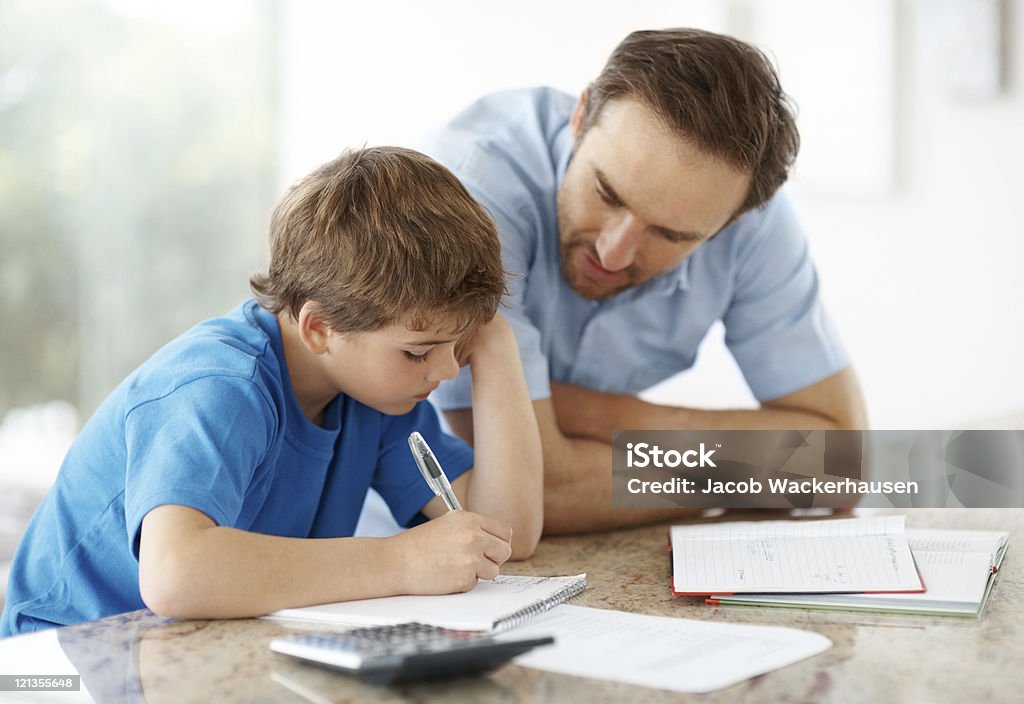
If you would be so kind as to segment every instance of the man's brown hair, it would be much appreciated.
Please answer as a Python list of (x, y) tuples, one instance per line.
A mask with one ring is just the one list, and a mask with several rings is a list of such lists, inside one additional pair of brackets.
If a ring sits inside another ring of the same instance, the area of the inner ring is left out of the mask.
[(275, 314), (286, 311), (295, 319), (306, 300), (315, 302), (328, 325), (338, 333), (372, 331), (407, 317), (415, 330), (443, 324), (456, 334), (468, 333), (493, 318), (505, 289), (498, 236), (493, 221), (451, 172), (422, 153), (395, 147), (376, 147), (349, 151), (323, 165), (293, 185), (278, 204), (270, 221), (270, 270), (250, 277), (250, 287), (262, 307)]
[(769, 59), (759, 49), (734, 38), (696, 29), (639, 30), (628, 35), (613, 52), (598, 78), (588, 87), (583, 131), (596, 123), (606, 102), (622, 98), (636, 99), (653, 111), (670, 129), (699, 148), (752, 175), (750, 189), (737, 214), (763, 205), (786, 180), (800, 145), (793, 110)]

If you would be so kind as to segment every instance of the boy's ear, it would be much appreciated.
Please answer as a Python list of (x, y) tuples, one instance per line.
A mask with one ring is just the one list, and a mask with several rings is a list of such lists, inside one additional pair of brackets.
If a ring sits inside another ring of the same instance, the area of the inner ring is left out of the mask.
[(314, 354), (324, 354), (328, 349), (328, 340), (331, 330), (328, 324), (321, 316), (320, 310), (316, 303), (307, 300), (302, 306), (299, 313), (297, 324), (297, 329), (300, 339), (305, 347)]

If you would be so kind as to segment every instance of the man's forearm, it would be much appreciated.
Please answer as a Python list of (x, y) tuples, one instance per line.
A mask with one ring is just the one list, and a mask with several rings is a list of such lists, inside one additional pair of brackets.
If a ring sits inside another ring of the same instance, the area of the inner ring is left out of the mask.
[(612, 509), (612, 450), (609, 442), (567, 437), (557, 427), (554, 409), (550, 399), (541, 399), (534, 403), (544, 454), (544, 534), (579, 532), (645, 524), (662, 520), (687, 518), (699, 513), (698, 509)]
[(550, 446), (545, 446), (545, 485), (544, 534), (571, 533), (646, 524), (662, 520), (686, 518), (698, 514), (700, 509), (612, 509), (611, 447), (608, 443), (586, 439), (565, 438), (559, 445), (556, 457), (549, 457)]
[[(609, 442), (616, 431), (627, 430), (720, 429), (825, 429), (839, 427), (835, 422), (815, 413), (788, 408), (768, 406), (758, 409), (709, 410), (667, 406), (650, 403), (637, 398), (573, 387), (571, 392), (565, 391), (566, 385), (553, 385), (553, 396), (560, 429), (568, 436)], [(574, 413), (562, 412), (570, 406), (576, 409), (585, 409)], [(556, 391), (555, 386), (563, 387)]]
[(765, 404), (758, 409), (709, 410), (653, 404), (632, 396), (598, 391), (568, 384), (552, 383), (552, 399), (559, 428), (566, 436), (610, 441), (613, 434), (620, 430), (733, 429), (798, 429), (802, 430), (856, 428), (867, 428), (866, 414), (858, 382), (852, 369), (848, 368), (834, 375), (803, 389)]

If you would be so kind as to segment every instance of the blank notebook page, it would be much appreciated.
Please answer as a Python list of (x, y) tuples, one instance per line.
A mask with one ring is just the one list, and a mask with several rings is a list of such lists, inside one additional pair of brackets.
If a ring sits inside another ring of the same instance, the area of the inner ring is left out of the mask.
[(480, 631), (507, 628), (561, 603), (586, 588), (586, 575), (582, 574), (570, 577), (537, 577), (502, 575), (493, 580), (482, 580), (469, 592), (443, 595), (410, 595), (358, 600), (282, 610), (270, 614), (267, 618), (275, 618), (355, 625), (390, 625), (413, 621), (445, 628)]

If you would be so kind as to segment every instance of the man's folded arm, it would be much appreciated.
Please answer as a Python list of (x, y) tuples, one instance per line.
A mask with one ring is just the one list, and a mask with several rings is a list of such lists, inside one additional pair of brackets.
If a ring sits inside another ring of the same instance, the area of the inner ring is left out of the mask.
[[(572, 533), (646, 524), (661, 520), (686, 518), (699, 514), (699, 509), (612, 509), (612, 455), (610, 442), (584, 438), (568, 437), (558, 428), (551, 398), (533, 401), (541, 438), (544, 460), (544, 534)], [(446, 419), (455, 434), (471, 444), (473, 432), (471, 409), (445, 411)]]
[(860, 387), (852, 367), (848, 367), (827, 378), (791, 393), (763, 404), (760, 409), (709, 410), (661, 405), (644, 401), (634, 396), (610, 393), (562, 383), (552, 383), (552, 401), (559, 429), (569, 438), (589, 438), (609, 443), (613, 434), (619, 430), (729, 429), (862, 429), (867, 427), (866, 411)]
[[(669, 519), (681, 519), (696, 514), (700, 509), (612, 509), (612, 463), (611, 440), (614, 432), (622, 430), (695, 429), (854, 429), (867, 427), (862, 395), (853, 369), (848, 367), (826, 379), (770, 402), (755, 410), (707, 410), (671, 407), (649, 403), (632, 396), (608, 393), (566, 384), (552, 383), (552, 398), (533, 401), (540, 432), (544, 459), (544, 534), (568, 533), (644, 524)], [(472, 444), (472, 416), (470, 408), (444, 412), (454, 433)]]

